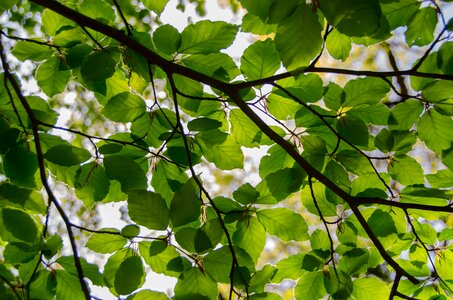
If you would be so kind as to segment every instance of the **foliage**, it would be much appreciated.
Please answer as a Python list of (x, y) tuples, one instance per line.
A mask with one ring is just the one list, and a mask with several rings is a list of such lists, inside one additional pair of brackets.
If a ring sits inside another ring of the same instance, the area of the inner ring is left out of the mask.
[[(177, 278), (173, 299), (218, 299), (219, 293), (230, 299), (280, 299), (285, 293), (298, 299), (369, 299), (444, 299), (453, 296), (452, 190), (453, 184), (453, 64), (452, 21), (443, 12), (449, 1), (385, 0), (323, 0), (311, 1), (242, 0), (240, 4), (246, 11), (239, 25), (209, 20), (196, 21), (180, 32), (170, 24), (161, 24), (159, 17), (165, 10), (167, 0), (120, 1), (112, 0), (59, 1), (51, 0), (2, 0), (0, 119), (0, 250), (0, 299), (90, 299), (95, 286), (108, 288), (113, 295), (130, 299), (168, 299), (168, 295), (153, 290), (153, 283), (146, 280), (148, 270)], [(85, 215), (108, 203), (127, 202), (126, 227), (100, 228)], [(250, 150), (266, 154), (251, 159), (257, 170), (258, 183), (244, 179), (230, 187), (222, 178), (237, 174), (245, 179)], [(237, 59), (224, 50), (235, 42), (240, 30), (257, 38)], [(266, 240), (285, 250), (271, 260), (265, 260)], [(65, 110), (79, 113), (80, 117), (61, 122)], [(24, 86), (35, 81), (40, 89), (30, 90)], [(198, 1), (198, 13), (204, 13), (203, 1)], [(236, 10), (239, 3), (230, 1)]]

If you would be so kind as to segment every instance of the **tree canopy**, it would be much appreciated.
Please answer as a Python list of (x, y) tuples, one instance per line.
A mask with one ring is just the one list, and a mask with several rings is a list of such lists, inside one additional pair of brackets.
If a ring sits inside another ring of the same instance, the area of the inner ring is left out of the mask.
[[(237, 22), (216, 21), (205, 16), (205, 1), (178, 0), (178, 10), (195, 5), (199, 16), (182, 30), (161, 21), (169, 0), (1, 0), (0, 5), (0, 87), (0, 299), (100, 299), (95, 287), (103, 287), (119, 299), (448, 299), (453, 296), (453, 24), (451, 1), (385, 0), (253, 0), (229, 1), (227, 5), (239, 16)], [(155, 282), (146, 275), (151, 271), (175, 278), (176, 284), (170, 293), (159, 292)], [(96, 211), (114, 203), (121, 203), (116, 227), (102, 227), (102, 218), (114, 218)], [(250, 42), (238, 57), (229, 52), (245, 34)]]

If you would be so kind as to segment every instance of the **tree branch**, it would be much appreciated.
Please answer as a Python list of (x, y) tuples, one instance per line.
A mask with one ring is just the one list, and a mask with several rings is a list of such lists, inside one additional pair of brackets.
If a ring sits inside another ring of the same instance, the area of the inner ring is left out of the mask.
[(42, 151), (38, 127), (40, 122), (36, 118), (33, 111), (25, 98), (22, 94), (20, 87), (15, 78), (10, 72), (9, 66), (4, 53), (4, 49), (1, 40), (1, 35), (0, 37), (0, 54), (4, 72), (9, 81), (12, 85), (31, 122), (37, 157), (41, 181), (48, 196), (50, 202), (54, 204), (63, 220), (66, 226), (73, 253), (74, 263), (78, 274), (78, 278), (83, 292), (86, 299), (90, 300), (90, 292), (84, 278), (83, 270), (78, 253), (77, 247), (69, 219), (54, 195), (47, 180), (46, 167), (45, 167), (43, 151)]

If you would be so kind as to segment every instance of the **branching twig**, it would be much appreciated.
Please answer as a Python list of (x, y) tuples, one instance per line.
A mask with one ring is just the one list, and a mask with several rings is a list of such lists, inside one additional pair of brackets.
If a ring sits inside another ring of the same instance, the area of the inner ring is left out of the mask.
[(334, 242), (330, 233), (329, 227), (328, 226), (329, 222), (327, 222), (323, 215), (323, 214), (319, 206), (316, 198), (314, 193), (313, 186), (312, 178), (310, 175), (308, 179), (310, 191), (312, 198), (321, 220), (323, 223), (327, 233), (330, 245), (330, 255), (333, 267), (338, 283), (340, 283), (340, 279), (337, 271), (336, 264), (334, 256), (335, 252), (334, 246)]
[(132, 36), (132, 32), (131, 30), (132, 26), (128, 23), (121, 9), (119, 4), (118, 4), (117, 0), (113, 0), (113, 2), (119, 13), (121, 18), (123, 21), (125, 25), (127, 32), (129, 36)]
[(42, 150), (38, 127), (39, 123), (35, 116), (33, 111), (25, 98), (22, 94), (20, 87), (15, 78), (11, 73), (4, 52), (0, 36), (0, 53), (3, 69), (8, 80), (12, 85), (22, 105), (31, 121), (31, 123), (33, 134), (41, 181), (48, 196), (49, 202), (55, 205), (66, 226), (67, 231), (73, 253), (74, 262), (77, 272), (80, 285), (86, 299), (90, 300), (90, 292), (86, 282), (84, 280), (84, 275), (83, 270), (78, 253), (78, 251), (71, 225), (67, 215), (54, 195), (47, 180), (46, 167), (45, 167), (43, 151)]
[(407, 222), (408, 222), (415, 237), (418, 242), (419, 242), (426, 253), (429, 261), (433, 269), (436, 279), (437, 279), (444, 284), (447, 289), (453, 294), (453, 292), (449, 286), (449, 284), (444, 281), (439, 275), (437, 271), (437, 269), (431, 257), (429, 249), (427, 248), (425, 244), (421, 239), (417, 232), (407, 211), (407, 209), (404, 209), (404, 214), (405, 212)]
[(389, 297), (389, 300), (393, 300), (393, 299), (396, 295), (399, 283), (400, 283), (401, 275), (401, 274), (397, 272), (393, 281), (393, 283)]
[[(167, 74), (172, 90), (173, 95), (173, 99), (175, 106), (176, 118), (178, 122), (178, 125), (182, 135), (185, 148), (190, 171), (194, 180), (200, 189), (207, 198), (210, 204), (214, 210), (217, 215), (220, 224), (226, 236), (228, 244), (229, 249), (232, 256), (232, 264), (230, 274), (230, 290), (229, 299), (231, 300), (234, 289), (234, 277), (235, 269), (240, 267), (237, 259), (236, 252), (234, 248), (231, 236), (224, 222), (220, 211), (215, 204), (213, 200), (202, 184), (194, 170), (193, 165), (192, 159), (188, 143), (185, 135), (183, 126), (180, 120), (179, 109), (177, 98), (177, 94), (173, 77), (172, 73)], [(248, 298), (248, 284), (243, 280), (245, 284), (246, 293)]]
[(391, 196), (394, 197), (393, 191), (392, 190), (379, 173), (370, 158), (362, 151), (355, 145), (350, 142), (339, 134), (324, 118), (324, 117), (315, 110), (285, 88), (274, 82), (273, 85), (282, 91), (292, 99), (310, 111), (314, 115), (319, 118), (332, 133), (340, 140), (341, 140), (358, 152), (367, 159), (370, 165), (378, 178), (383, 184), (387, 189)]

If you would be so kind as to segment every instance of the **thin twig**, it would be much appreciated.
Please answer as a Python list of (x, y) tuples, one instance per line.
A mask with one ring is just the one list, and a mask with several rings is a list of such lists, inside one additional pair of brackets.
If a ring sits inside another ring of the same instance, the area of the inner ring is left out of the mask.
[(123, 21), (125, 25), (127, 32), (129, 36), (132, 36), (132, 32), (131, 30), (132, 26), (128, 23), (121, 9), (119, 4), (118, 4), (117, 0), (113, 0), (113, 2), (119, 13), (121, 18)]
[(41, 181), (48, 196), (49, 202), (53, 203), (57, 209), (65, 224), (73, 253), (73, 257), (78, 276), (79, 282), (85, 297), (88, 300), (90, 299), (90, 292), (86, 282), (84, 280), (84, 275), (83, 270), (78, 253), (78, 251), (71, 225), (67, 215), (54, 195), (47, 180), (46, 167), (45, 167), (43, 151), (42, 150), (38, 127), (39, 123), (35, 116), (33, 111), (25, 98), (22, 94), (20, 87), (15, 78), (11, 73), (4, 52), (0, 35), (0, 54), (4, 72), (9, 81), (12, 85), (31, 122), (33, 134)]
[[(232, 255), (232, 264), (230, 274), (230, 292), (229, 299), (232, 300), (232, 294), (234, 290), (234, 277), (235, 269), (240, 267), (236, 256), (236, 252), (234, 248), (231, 236), (224, 222), (220, 211), (215, 204), (213, 200), (205, 188), (195, 172), (193, 165), (192, 159), (187, 140), (185, 135), (183, 126), (181, 122), (178, 103), (177, 98), (177, 94), (174, 80), (171, 73), (167, 74), (171, 87), (172, 87), (173, 99), (175, 107), (176, 118), (182, 135), (185, 148), (190, 171), (194, 180), (208, 200), (211, 206), (214, 210), (217, 215), (220, 224), (226, 236), (231, 255)], [(248, 289), (248, 284), (243, 280), (245, 284), (246, 294), (247, 292), (247, 299), (249, 294)]]

